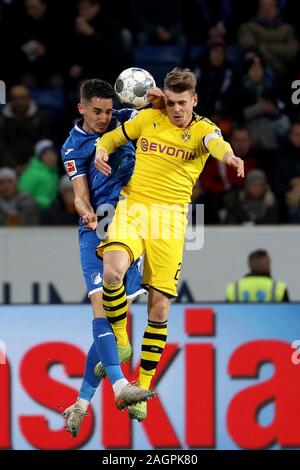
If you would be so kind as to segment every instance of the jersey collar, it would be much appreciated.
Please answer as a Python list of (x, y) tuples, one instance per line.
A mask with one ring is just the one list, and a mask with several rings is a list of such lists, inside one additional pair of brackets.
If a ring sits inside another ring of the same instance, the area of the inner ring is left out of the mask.
[(88, 136), (99, 136), (99, 134), (94, 132), (86, 132), (83, 128), (83, 118), (78, 121), (77, 122), (74, 127), (76, 131), (80, 133), (81, 134)]
[(81, 120), (77, 121), (74, 127), (76, 131), (82, 134), (87, 135), (87, 133), (82, 127), (83, 123), (83, 119), (79, 119)]

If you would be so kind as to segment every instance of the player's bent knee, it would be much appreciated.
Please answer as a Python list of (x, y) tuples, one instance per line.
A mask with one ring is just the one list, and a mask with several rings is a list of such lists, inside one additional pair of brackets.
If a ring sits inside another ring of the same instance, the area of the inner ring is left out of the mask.
[(110, 285), (114, 285), (119, 284), (123, 282), (124, 274), (122, 271), (108, 264), (108, 265), (105, 266), (104, 271), (104, 279), (106, 283)]

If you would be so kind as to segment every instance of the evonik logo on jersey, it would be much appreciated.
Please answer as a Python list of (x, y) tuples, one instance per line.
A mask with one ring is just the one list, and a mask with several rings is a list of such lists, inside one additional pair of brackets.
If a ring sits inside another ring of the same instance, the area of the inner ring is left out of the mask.
[(168, 156), (172, 156), (179, 157), (184, 160), (194, 160), (195, 156), (195, 153), (188, 151), (185, 150), (177, 147), (165, 145), (157, 142), (153, 142), (149, 141), (145, 138), (142, 138), (140, 147), (143, 153), (144, 152), (159, 152), (163, 154), (167, 154)]

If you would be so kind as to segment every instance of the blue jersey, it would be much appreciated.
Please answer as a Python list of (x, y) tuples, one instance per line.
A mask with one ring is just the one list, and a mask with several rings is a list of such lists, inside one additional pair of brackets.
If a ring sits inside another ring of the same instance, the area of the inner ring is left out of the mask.
[[(97, 142), (100, 137), (98, 133), (89, 133), (82, 129), (83, 118), (74, 127), (71, 131), (68, 138), (62, 147), (61, 154), (63, 163), (70, 180), (85, 175), (89, 188), (91, 204), (95, 212), (100, 205), (106, 204), (110, 204), (116, 207), (119, 199), (121, 188), (127, 184), (133, 172), (135, 161), (135, 147), (130, 141), (118, 149), (110, 157), (108, 163), (111, 167), (112, 171), (110, 175), (106, 176), (101, 172), (96, 169), (94, 165), (95, 153)], [(137, 111), (127, 109), (113, 110), (112, 118), (107, 131), (109, 131), (119, 126), (124, 122), (132, 117)], [(81, 220), (80, 225), (80, 230), (89, 230), (84, 227)]]

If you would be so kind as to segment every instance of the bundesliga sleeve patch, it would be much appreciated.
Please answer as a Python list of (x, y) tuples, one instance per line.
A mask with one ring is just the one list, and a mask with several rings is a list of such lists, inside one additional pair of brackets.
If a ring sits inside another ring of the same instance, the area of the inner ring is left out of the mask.
[(69, 160), (64, 163), (64, 164), (66, 171), (69, 177), (74, 176), (77, 172), (77, 170), (75, 160)]

